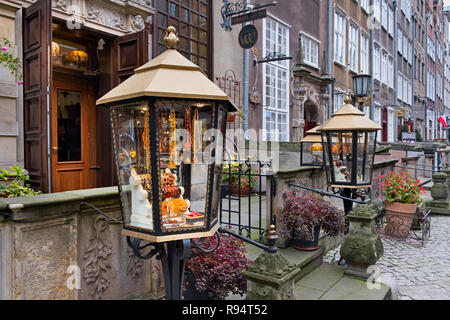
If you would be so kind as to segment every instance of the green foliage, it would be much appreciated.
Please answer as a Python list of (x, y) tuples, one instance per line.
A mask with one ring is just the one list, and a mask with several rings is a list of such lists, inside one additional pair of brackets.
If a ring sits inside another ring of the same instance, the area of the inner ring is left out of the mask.
[(0, 48), (1, 46), (0, 55), (0, 66), (3, 65), (10, 71), (12, 75), (15, 75), (18, 80), (19, 85), (23, 84), (23, 74), (19, 71), (22, 69), (22, 65), (20, 61), (19, 57), (17, 57), (8, 51), (8, 50), (11, 46), (11, 42), (6, 38), (2, 38), (1, 40), (0, 38)]
[(402, 125), (399, 131), (398, 136), (398, 140), (401, 141), (402, 141), (402, 134), (403, 132), (408, 133), (409, 133), (409, 126), (407, 125)]
[(257, 171), (251, 168), (250, 169), (250, 178), (249, 176), (248, 167), (243, 163), (240, 169), (239, 162), (235, 161), (228, 164), (224, 165), (222, 175), (222, 183), (226, 185), (231, 184), (229, 185), (235, 186), (239, 185), (239, 171), (241, 174), (240, 183), (241, 187), (245, 187), (249, 186), (251, 189), (255, 188), (258, 179), (257, 175)]
[(419, 142), (423, 142), (423, 138), (419, 130), (417, 129), (415, 129), (416, 137), (416, 141)]
[(391, 203), (396, 202), (407, 204), (419, 204), (422, 202), (421, 193), (425, 191), (424, 188), (419, 185), (420, 180), (415, 180), (411, 177), (409, 173), (403, 171), (399, 176), (392, 171), (385, 175), (380, 175), (378, 178), (374, 178), (374, 180), (379, 180), (378, 185), (380, 185), (381, 189), (386, 200)]
[[(41, 194), (41, 192), (33, 190), (30, 185), (25, 183), (29, 180), (29, 176), (25, 174), (25, 170), (16, 165), (9, 168), (13, 171), (11, 173), (3, 168), (0, 172), (0, 180), (4, 181), (4, 183), (0, 184), (0, 198), (10, 198), (19, 197), (32, 196)], [(11, 180), (11, 182), (9, 183), (6, 182)]]

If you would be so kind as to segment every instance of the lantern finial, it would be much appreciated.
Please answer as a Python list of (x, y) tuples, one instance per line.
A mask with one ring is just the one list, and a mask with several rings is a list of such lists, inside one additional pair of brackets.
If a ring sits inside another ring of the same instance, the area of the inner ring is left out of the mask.
[(351, 93), (349, 92), (348, 91), (345, 95), (344, 99), (344, 103), (347, 104), (351, 104), (352, 100)]
[(178, 45), (180, 40), (179, 39), (176, 33), (176, 31), (175, 27), (171, 26), (170, 26), (167, 28), (166, 35), (164, 38), (164, 44), (167, 49), (175, 49)]

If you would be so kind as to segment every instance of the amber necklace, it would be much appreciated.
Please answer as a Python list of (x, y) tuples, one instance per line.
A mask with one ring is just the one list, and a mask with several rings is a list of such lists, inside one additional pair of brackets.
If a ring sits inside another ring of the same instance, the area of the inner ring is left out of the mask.
[(201, 138), (200, 125), (198, 109), (195, 109), (194, 114), (194, 127), (193, 142), (194, 162), (198, 162), (197, 161), (196, 153), (200, 151), (201, 149)]
[(176, 167), (177, 165), (177, 157), (176, 146), (177, 148), (176, 141), (176, 114), (174, 110), (170, 110), (169, 123), (170, 121), (170, 134), (169, 149), (170, 147), (169, 155), (170, 153), (169, 160), (169, 164), (172, 169)]
[(144, 130), (142, 136), (143, 143), (145, 152), (146, 161), (146, 165), (147, 173), (150, 167), (150, 159), (149, 140), (149, 112), (150, 111), (146, 110), (144, 116)]

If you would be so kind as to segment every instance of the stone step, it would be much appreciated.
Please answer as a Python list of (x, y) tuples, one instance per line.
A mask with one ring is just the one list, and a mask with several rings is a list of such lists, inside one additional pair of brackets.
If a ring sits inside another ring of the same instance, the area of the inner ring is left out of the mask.
[[(298, 266), (301, 270), (301, 271), (294, 280), (298, 281), (307, 275), (311, 272), (318, 267), (322, 265), (323, 261), (324, 248), (322, 247), (316, 250), (312, 251), (301, 251), (291, 247), (283, 249), (279, 249), (279, 251), (289, 262)], [(252, 245), (246, 244), (248, 254), (248, 258), (253, 261), (263, 252), (263, 250)]]
[(366, 281), (345, 275), (345, 267), (327, 263), (325, 263), (314, 270), (302, 279), (296, 283), (295, 289), (297, 300), (392, 300), (392, 295), (391, 288), (383, 284), (375, 290), (369, 288)]

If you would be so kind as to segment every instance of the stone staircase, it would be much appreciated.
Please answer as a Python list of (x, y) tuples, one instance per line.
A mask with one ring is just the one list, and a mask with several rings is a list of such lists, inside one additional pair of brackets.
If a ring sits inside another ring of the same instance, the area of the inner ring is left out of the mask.
[[(300, 251), (288, 246), (286, 249), (279, 249), (279, 251), (289, 262), (298, 266), (302, 270), (295, 278), (295, 291), (297, 300), (392, 300), (391, 288), (381, 283), (380, 289), (369, 289), (365, 281), (345, 275), (345, 267), (333, 264), (323, 263), (324, 246), (314, 251)], [(251, 245), (247, 245), (248, 258), (254, 261), (263, 251), (263, 250)], [(234, 296), (229, 296), (226, 300), (241, 300), (246, 297)]]

